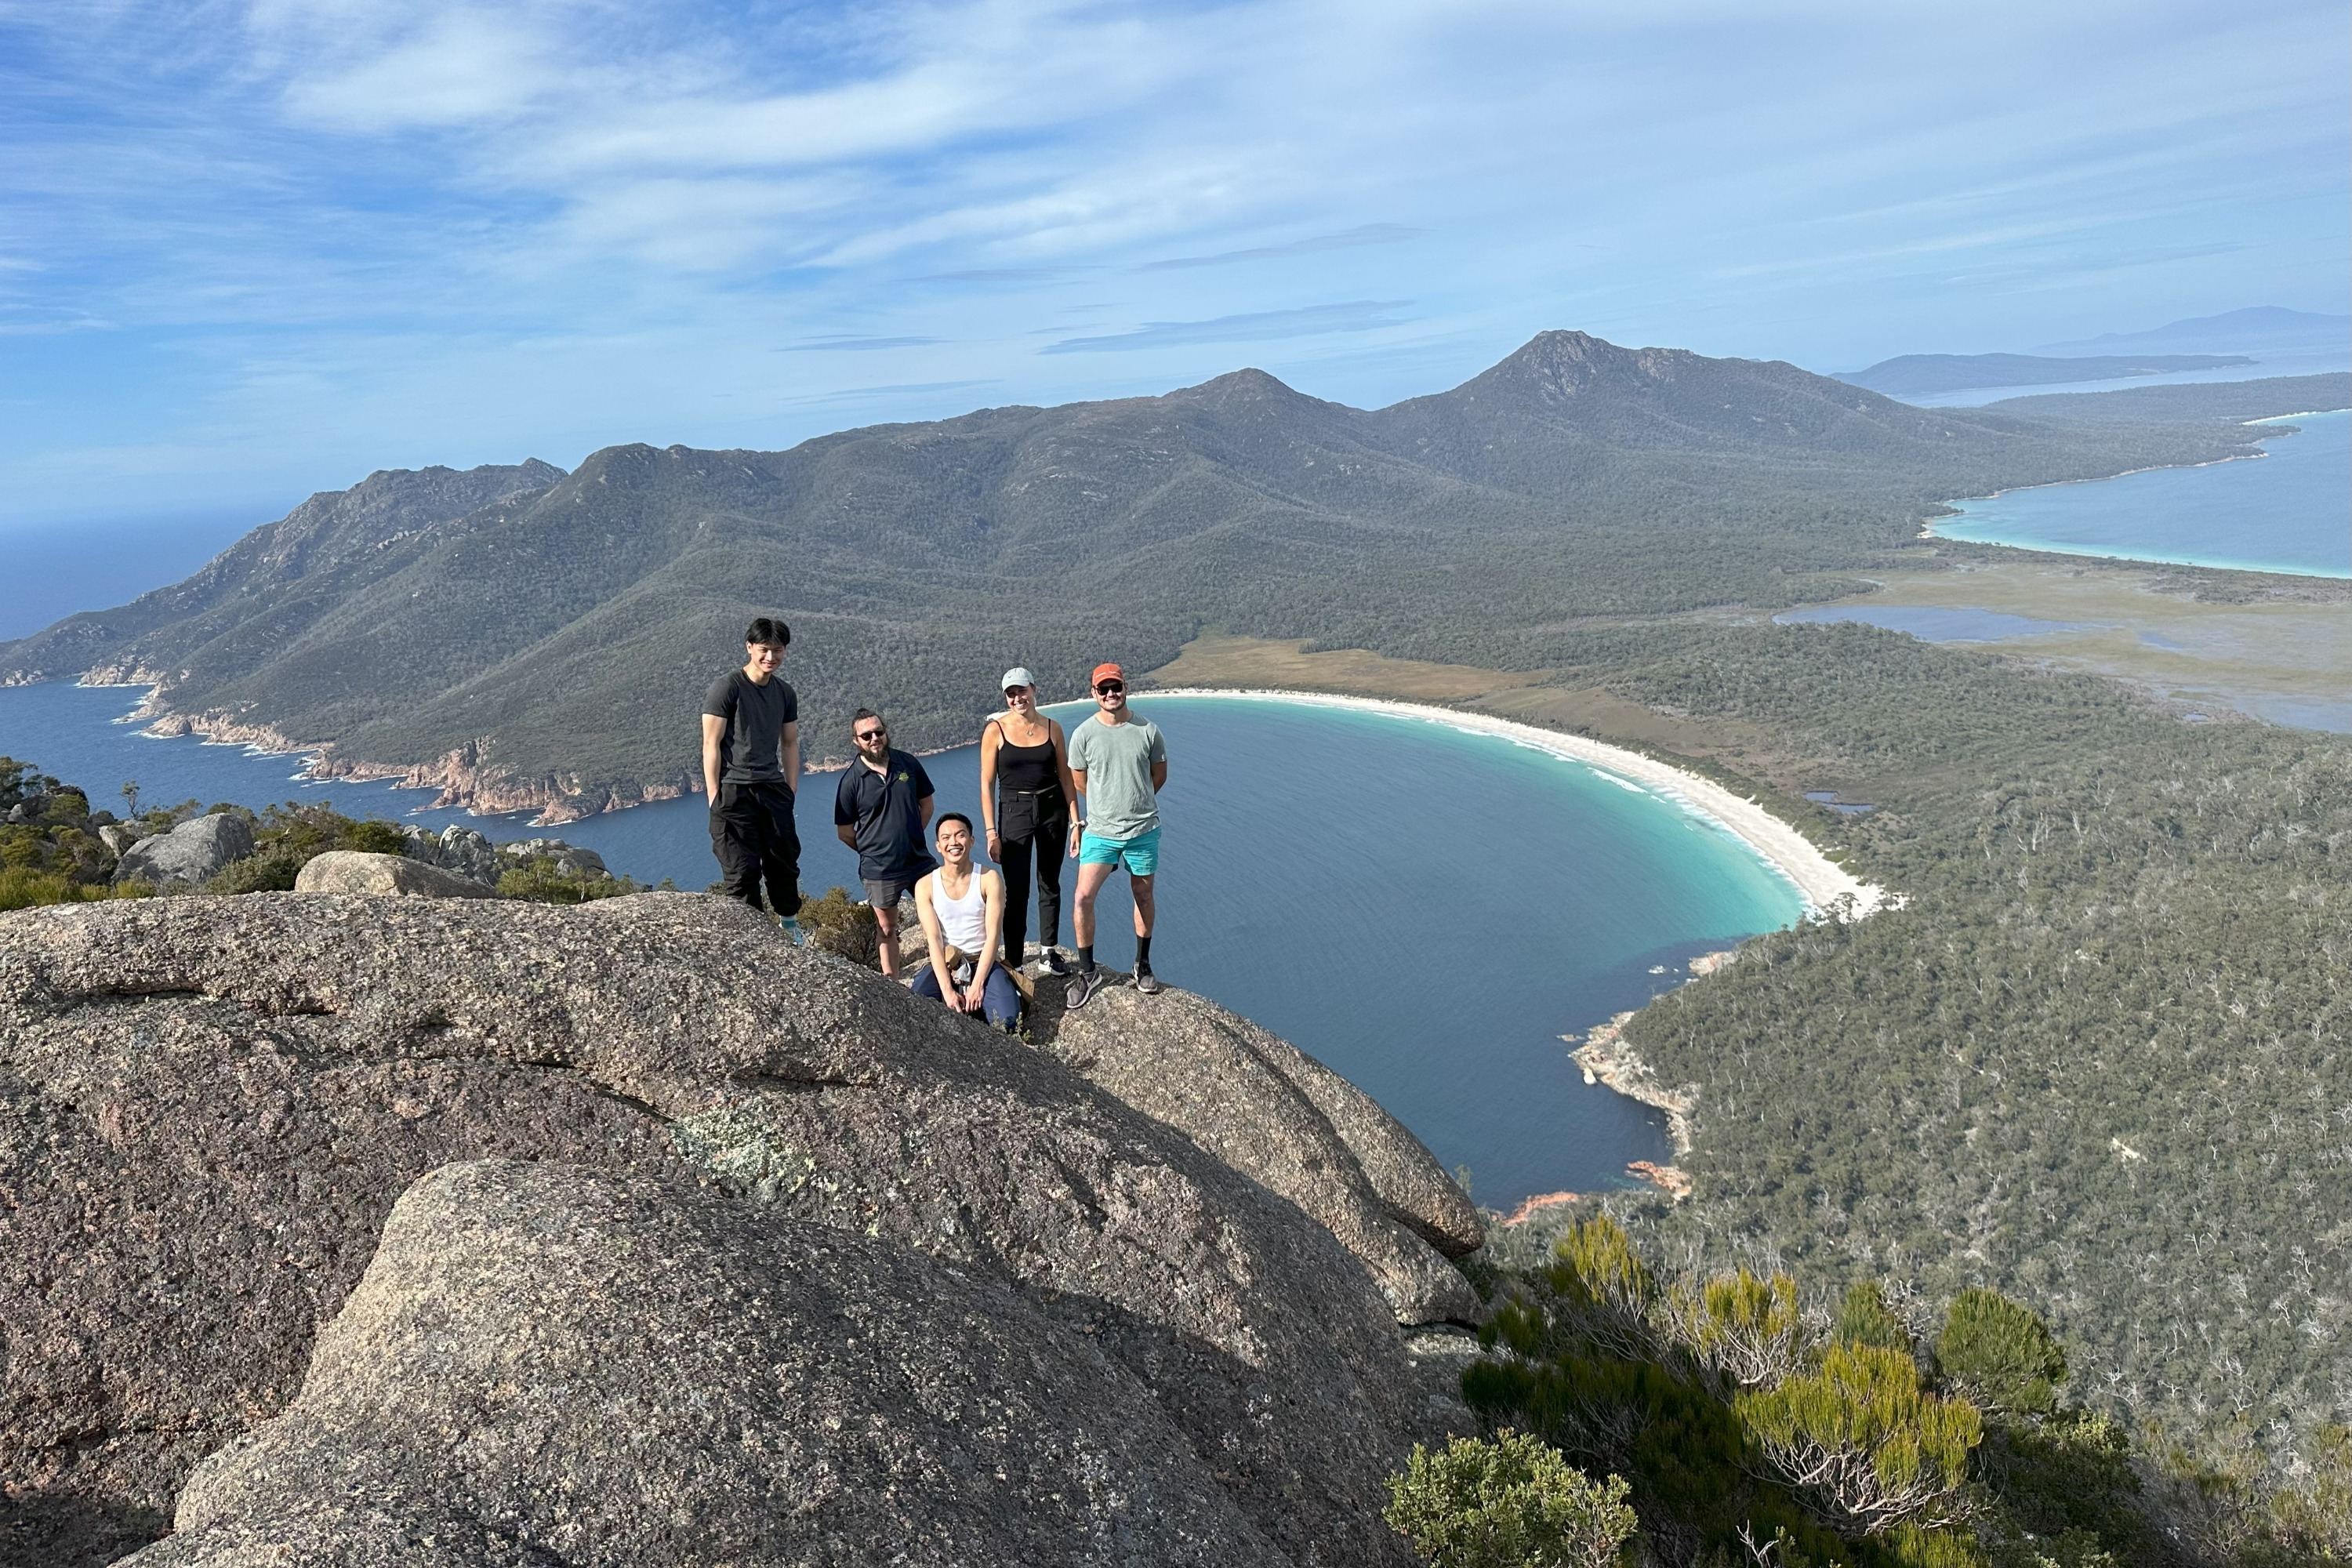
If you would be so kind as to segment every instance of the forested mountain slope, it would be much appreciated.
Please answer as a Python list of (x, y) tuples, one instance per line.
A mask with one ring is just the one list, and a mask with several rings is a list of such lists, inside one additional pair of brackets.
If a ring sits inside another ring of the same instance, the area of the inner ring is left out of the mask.
[(752, 614), (782, 612), (796, 628), (788, 674), (803, 690), (814, 755), (846, 751), (833, 739), (857, 703), (885, 707), (918, 747), (967, 738), (1006, 664), (1025, 661), (1063, 693), (1099, 658), (1152, 668), (1204, 625), (1400, 652), (1497, 660), (1516, 630), (1579, 616), (1658, 614), (1726, 603), (1777, 606), (1825, 593), (1912, 540), (1918, 519), (1946, 497), (2248, 451), (2245, 432), (2218, 422), (2093, 425), (1907, 406), (1788, 365), (1617, 347), (1580, 333), (1549, 332), (1454, 391), (1368, 413), (1309, 398), (1254, 370), (1155, 398), (978, 412), (953, 420), (845, 431), (778, 454), (612, 447), (565, 476), (547, 466), (377, 476), (258, 531), (190, 582), (0, 647), (0, 680), (100, 677), (158, 680), (164, 707), (332, 743), (341, 758), (413, 765), (458, 752), (479, 776), (530, 780), (587, 808), (689, 773), (694, 705)]

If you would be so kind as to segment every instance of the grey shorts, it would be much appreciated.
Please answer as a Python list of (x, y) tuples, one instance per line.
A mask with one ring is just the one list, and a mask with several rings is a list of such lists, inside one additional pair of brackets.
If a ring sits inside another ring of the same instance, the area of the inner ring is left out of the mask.
[(902, 897), (910, 895), (921, 879), (920, 874), (905, 879), (863, 880), (863, 886), (869, 904), (877, 910), (896, 910)]

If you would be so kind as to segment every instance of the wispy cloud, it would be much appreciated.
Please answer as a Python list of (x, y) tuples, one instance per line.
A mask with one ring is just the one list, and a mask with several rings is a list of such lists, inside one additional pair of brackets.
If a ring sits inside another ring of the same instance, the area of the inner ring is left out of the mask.
[(927, 336), (874, 336), (837, 335), (813, 339), (781, 347), (774, 352), (788, 353), (873, 351), (936, 344), (943, 340)]
[(1146, 263), (1138, 269), (1146, 272), (1221, 266), (1303, 255), (1361, 246), (1401, 243), (1418, 237), (1426, 231), (1398, 224), (1381, 223), (1279, 245), (1264, 246), (1208, 255), (1170, 258)]
[[(863, 416), (940, 414), (973, 387), (1027, 403), (1146, 392), (1231, 369), (1242, 351), (1322, 395), (1379, 403), (1468, 375), (1543, 327), (1614, 322), (1612, 336), (1821, 364), (1864, 363), (1913, 349), (1997, 350), (2262, 303), (2342, 310), (2347, 256), (2342, 0), (2279, 0), (2259, 24), (2184, 0), (1989, 0), (1966, 11), (1799, 0), (1761, 10), (1727, 1), (1223, 0), (1208, 6), (1123, 0), (173, 0), (0, 1), (0, 375), (41, 395), (0, 428), (1, 510), (196, 500), (240, 469), (340, 484), (374, 466), (541, 454), (568, 463), (607, 440), (782, 442), (816, 432), (844, 398)], [(912, 379), (871, 389), (872, 352)]]
[(1039, 350), (1044, 353), (1127, 352), (1199, 344), (1273, 341), (1329, 333), (1368, 331), (1403, 324), (1389, 313), (1411, 301), (1351, 301), (1186, 321), (1154, 321), (1124, 333), (1063, 340)]

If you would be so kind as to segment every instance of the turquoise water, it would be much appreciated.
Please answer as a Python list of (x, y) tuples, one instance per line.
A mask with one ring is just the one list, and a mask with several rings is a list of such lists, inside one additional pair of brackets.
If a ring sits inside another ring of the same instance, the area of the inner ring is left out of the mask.
[(2095, 481), (2027, 489), (1954, 503), (1962, 516), (1936, 523), (1935, 533), (1960, 539), (2078, 554), (2310, 575), (2352, 576), (2352, 412), (2339, 411), (2262, 422), (2294, 425), (2297, 433), (2264, 441), (2265, 458), (2196, 468), (2158, 469)]
[[(1364, 1088), (1414, 1130), (1447, 1165), (1468, 1165), (1479, 1201), (1504, 1207), (1532, 1193), (1622, 1184), (1627, 1161), (1669, 1157), (1657, 1113), (1583, 1081), (1558, 1036), (1588, 1028), (1685, 980), (1688, 959), (1796, 918), (1798, 894), (1733, 837), (1673, 803), (1592, 769), (1496, 738), (1408, 718), (1271, 700), (1142, 698), (1137, 708), (1163, 727), (1171, 752), (1155, 966), (1171, 983), (1204, 993), (1295, 1041)], [(430, 792), (296, 779), (297, 759), (183, 740), (152, 740), (112, 721), (134, 705), (135, 691), (50, 685), (0, 690), (0, 750), (88, 788), (105, 805), (126, 777), (139, 780), (145, 802), (327, 800), (348, 813), (467, 822), (500, 839), (554, 834), (599, 850), (616, 872), (700, 889), (715, 876), (699, 800), (656, 804), (551, 830), (425, 809)], [(801, 793), (806, 886), (855, 885), (855, 858), (831, 834), (832, 775), (814, 775)], [(943, 807), (976, 815), (977, 752), (968, 747), (927, 759)], [(1123, 969), (1133, 952), (1122, 882), (1107, 900), (1099, 955)]]

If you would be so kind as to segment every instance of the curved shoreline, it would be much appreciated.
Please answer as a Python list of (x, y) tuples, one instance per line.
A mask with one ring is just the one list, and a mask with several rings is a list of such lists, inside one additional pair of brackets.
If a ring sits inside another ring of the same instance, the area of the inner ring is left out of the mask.
[(1657, 794), (1728, 832), (1795, 888), (1810, 912), (1858, 919), (1893, 904), (1884, 889), (1862, 881), (1835, 864), (1791, 825), (1715, 781), (1622, 747), (1487, 715), (1390, 700), (1265, 689), (1177, 688), (1138, 691), (1141, 701), (1205, 698), (1288, 702), (1383, 713), (1499, 738), (1588, 766)]

